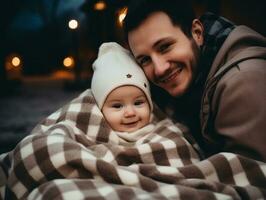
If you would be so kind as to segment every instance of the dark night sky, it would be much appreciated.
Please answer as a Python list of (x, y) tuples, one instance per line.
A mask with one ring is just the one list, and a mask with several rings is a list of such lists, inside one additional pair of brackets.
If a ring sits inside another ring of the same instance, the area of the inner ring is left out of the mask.
[[(24, 71), (27, 73), (48, 72), (61, 64), (62, 58), (69, 54), (73, 49), (77, 47), (75, 43), (79, 43), (79, 48), (89, 46), (95, 51), (100, 43), (109, 40), (117, 40), (116, 36), (112, 35), (112, 13), (100, 13), (92, 15), (92, 10), (89, 4), (93, 4), (97, 0), (87, 0), (87, 8), (85, 11), (80, 9), (86, 0), (5, 0), (2, 4), (0, 9), (1, 21), (1, 45), (5, 55), (12, 53), (21, 54), (24, 58)], [(230, 1), (220, 0), (219, 8), (221, 13), (230, 18), (238, 23), (245, 23), (256, 29), (263, 34), (266, 34), (265, 21), (265, 0), (238, 0)], [(67, 23), (72, 17), (79, 21), (80, 24), (75, 37), (73, 32), (68, 28)], [(126, 4), (127, 0), (106, 0), (108, 4), (117, 7)], [(200, 5), (213, 4), (214, 0), (194, 0), (201, 10)], [(105, 29), (100, 28), (105, 23)]]

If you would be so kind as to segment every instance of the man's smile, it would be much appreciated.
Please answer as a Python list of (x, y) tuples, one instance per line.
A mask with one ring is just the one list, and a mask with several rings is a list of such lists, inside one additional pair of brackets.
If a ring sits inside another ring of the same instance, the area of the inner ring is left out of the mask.
[(170, 82), (170, 81), (175, 79), (178, 74), (180, 74), (183, 69), (183, 67), (176, 67), (175, 69), (170, 72), (172, 73), (170, 73), (158, 80), (158, 83), (162, 83), (164, 84)]

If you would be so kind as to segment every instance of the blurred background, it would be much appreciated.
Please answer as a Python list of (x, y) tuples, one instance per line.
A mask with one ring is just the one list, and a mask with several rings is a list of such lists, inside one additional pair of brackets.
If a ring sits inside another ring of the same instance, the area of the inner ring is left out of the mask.
[[(96, 57), (98, 48), (102, 42), (115, 41), (125, 45), (122, 29), (122, 23), (127, 11), (128, 0), (5, 0), (1, 2), (0, 13), (0, 153), (10, 150), (24, 137), (29, 134), (33, 127), (44, 118), (61, 107), (89, 87), (92, 73), (91, 65)], [(238, 24), (246, 24), (265, 36), (266, 32), (266, 0), (192, 0), (197, 16), (208, 10), (224, 16)]]

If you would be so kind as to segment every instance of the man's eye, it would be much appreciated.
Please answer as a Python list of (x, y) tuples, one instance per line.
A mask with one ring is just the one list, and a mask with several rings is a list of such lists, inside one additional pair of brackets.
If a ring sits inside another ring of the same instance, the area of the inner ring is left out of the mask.
[(139, 64), (142, 66), (145, 66), (149, 63), (150, 59), (149, 57), (143, 57), (143, 58), (139, 60)]
[(122, 104), (120, 104), (116, 103), (118, 104), (114, 104), (110, 107), (117, 109), (122, 108)]
[(168, 44), (162, 44), (159, 48), (160, 53), (161, 52), (164, 52), (168, 50), (170, 45)]

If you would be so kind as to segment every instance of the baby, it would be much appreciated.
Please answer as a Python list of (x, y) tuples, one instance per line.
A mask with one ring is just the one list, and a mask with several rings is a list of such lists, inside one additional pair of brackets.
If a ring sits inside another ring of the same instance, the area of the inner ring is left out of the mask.
[(127, 141), (136, 141), (141, 137), (150, 132), (154, 126), (150, 123), (152, 114), (153, 106), (151, 98), (148, 79), (147, 81), (144, 73), (131, 56), (130, 52), (118, 44), (113, 42), (108, 43), (103, 43), (99, 49), (98, 57), (93, 64), (93, 74), (91, 88), (94, 97), (99, 108), (102, 112), (106, 120), (112, 129), (122, 138)]

